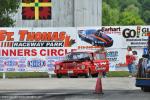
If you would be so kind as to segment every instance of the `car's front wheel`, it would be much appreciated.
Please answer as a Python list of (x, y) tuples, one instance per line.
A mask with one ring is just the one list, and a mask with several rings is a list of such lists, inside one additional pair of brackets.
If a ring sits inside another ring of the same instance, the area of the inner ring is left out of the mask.
[(150, 87), (141, 87), (141, 90), (145, 92), (150, 92)]
[(62, 75), (60, 74), (55, 75), (58, 77), (56, 78), (62, 78)]
[(91, 77), (91, 75), (90, 71), (85, 74), (85, 78), (87, 78)]
[(92, 74), (92, 77), (98, 77), (98, 73), (94, 74)]
[(92, 46), (95, 46), (95, 42), (93, 40), (92, 42)]

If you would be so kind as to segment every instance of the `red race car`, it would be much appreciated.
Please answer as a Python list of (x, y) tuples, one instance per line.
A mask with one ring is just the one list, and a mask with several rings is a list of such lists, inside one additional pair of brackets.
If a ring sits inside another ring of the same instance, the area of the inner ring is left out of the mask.
[(60, 61), (55, 63), (55, 69), (54, 71), (59, 79), (60, 77), (61, 79), (62, 75), (65, 75), (77, 77), (81, 75), (83, 75), (87, 78), (91, 76), (93, 77), (97, 77), (99, 72), (104, 72), (105, 70), (105, 72), (109, 71), (109, 62), (107, 58), (106, 59), (106, 54), (104, 53), (88, 52), (71, 52), (67, 54), (64, 58), (64, 60)]

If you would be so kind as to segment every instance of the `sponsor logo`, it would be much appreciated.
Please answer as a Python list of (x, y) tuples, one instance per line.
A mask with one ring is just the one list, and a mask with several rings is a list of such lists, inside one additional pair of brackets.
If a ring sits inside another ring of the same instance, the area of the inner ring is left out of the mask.
[(42, 67), (46, 66), (46, 61), (38, 59), (33, 59), (35, 60), (28, 61), (28, 66), (31, 67), (36, 67), (34, 68), (38, 67)]
[(18, 67), (26, 67), (26, 65), (24, 64), (19, 64)]
[(0, 67), (4, 67), (5, 65), (4, 64), (0, 64)]
[(0, 64), (3, 63), (3, 60), (0, 60)]
[(107, 57), (109, 61), (118, 61), (118, 51), (111, 51), (107, 52)]
[(11, 67), (19, 65), (18, 64), (18, 62), (17, 61), (9, 60), (5, 62), (5, 65)]
[(48, 68), (48, 71), (54, 71), (54, 68)]
[(15, 71), (15, 68), (7, 68), (7, 71)]
[(52, 64), (48, 64), (47, 67), (54, 67), (54, 65)]
[(25, 71), (25, 69), (24, 68), (20, 68), (20, 69), (17, 70), (21, 72)]
[(119, 27), (102, 27), (101, 30), (107, 34), (121, 34), (121, 28)]
[(148, 49), (146, 48), (143, 49), (143, 54), (148, 54)]
[(136, 36), (139, 37), (139, 36), (136, 31), (137, 30), (127, 28), (125, 29), (124, 29), (122, 34), (124, 38), (135, 38)]
[(23, 60), (20, 60), (19, 63), (25, 63), (27, 61)]
[(122, 33), (123, 37), (126, 38), (139, 38), (141, 36), (147, 36), (147, 34), (150, 30), (150, 29), (146, 27), (142, 28), (139, 26), (137, 26), (136, 29), (125, 28)]
[(4, 69), (0, 68), (0, 71), (4, 71)]

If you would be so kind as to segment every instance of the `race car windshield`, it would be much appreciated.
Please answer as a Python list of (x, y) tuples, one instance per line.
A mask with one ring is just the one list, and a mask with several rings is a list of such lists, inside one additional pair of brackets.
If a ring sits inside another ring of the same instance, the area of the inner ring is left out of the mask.
[(97, 36), (102, 37), (103, 32), (101, 31), (103, 30), (99, 30), (94, 34)]
[(106, 59), (106, 58), (105, 54), (96, 54), (94, 58), (96, 59), (94, 60), (102, 60)]
[(86, 53), (71, 53), (67, 55), (66, 54), (65, 60), (91, 60), (92, 58), (92, 54)]
[(95, 30), (86, 30), (86, 33), (87, 35), (92, 34), (97, 31)]

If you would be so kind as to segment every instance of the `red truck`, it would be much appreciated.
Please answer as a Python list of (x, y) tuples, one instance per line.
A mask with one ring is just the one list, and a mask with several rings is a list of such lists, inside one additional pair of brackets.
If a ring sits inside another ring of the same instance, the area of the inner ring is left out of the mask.
[(106, 53), (86, 52), (71, 52), (67, 54), (66, 55), (63, 60), (55, 63), (55, 69), (54, 71), (59, 79), (60, 77), (61, 79), (62, 75), (67, 75), (71, 77), (74, 76), (72, 77), (77, 77), (82, 75), (83, 77), (83, 75), (87, 78), (91, 76), (93, 77), (97, 77), (99, 72), (105, 72), (103, 71), (108, 72), (109, 70), (109, 62), (107, 58), (106, 57)]

